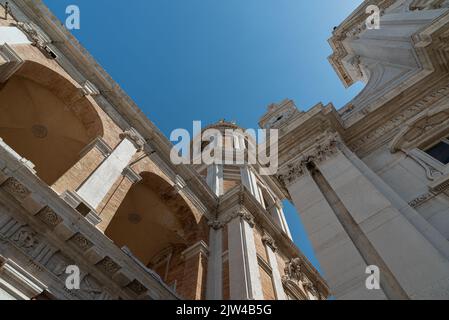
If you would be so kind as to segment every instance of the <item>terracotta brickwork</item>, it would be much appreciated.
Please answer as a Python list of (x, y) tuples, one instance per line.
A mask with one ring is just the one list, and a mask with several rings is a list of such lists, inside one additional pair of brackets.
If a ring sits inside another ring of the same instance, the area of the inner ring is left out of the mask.
[(256, 246), (257, 254), (266, 262), (268, 262), (268, 259), (266, 249), (264, 244), (262, 240), (262, 236), (263, 232), (261, 228), (257, 227), (255, 227), (254, 230), (254, 237)]

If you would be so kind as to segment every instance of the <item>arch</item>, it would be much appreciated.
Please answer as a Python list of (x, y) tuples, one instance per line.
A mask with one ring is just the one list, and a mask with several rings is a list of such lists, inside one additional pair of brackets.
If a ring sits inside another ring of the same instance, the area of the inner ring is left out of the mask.
[(103, 129), (102, 122), (90, 101), (83, 95), (80, 88), (76, 87), (74, 83), (60, 74), (36, 62), (28, 61), (0, 88), (0, 137), (17, 152), (22, 156), (33, 162), (38, 176), (50, 186), (78, 161), (82, 150), (94, 139), (103, 135)]
[(174, 248), (178, 254), (201, 239), (201, 222), (197, 222), (193, 213), (185, 201), (174, 188), (162, 178), (154, 173), (145, 172), (141, 174), (142, 180), (131, 187), (104, 233), (120, 247), (127, 246), (141, 262), (150, 267), (157, 261), (161, 260), (160, 256)]

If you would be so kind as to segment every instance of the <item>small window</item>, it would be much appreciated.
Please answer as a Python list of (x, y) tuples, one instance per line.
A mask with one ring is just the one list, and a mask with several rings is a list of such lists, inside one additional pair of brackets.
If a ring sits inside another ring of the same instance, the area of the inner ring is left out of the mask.
[(444, 138), (441, 142), (430, 148), (426, 150), (424, 151), (435, 159), (446, 165), (447, 164), (449, 164), (449, 138), (445, 139)]

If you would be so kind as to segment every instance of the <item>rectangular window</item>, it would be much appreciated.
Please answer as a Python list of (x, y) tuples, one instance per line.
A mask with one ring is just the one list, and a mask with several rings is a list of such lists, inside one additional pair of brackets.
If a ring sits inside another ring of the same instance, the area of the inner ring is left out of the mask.
[(449, 138), (447, 139), (443, 139), (441, 142), (434, 146), (424, 151), (428, 154), (445, 165), (449, 163)]

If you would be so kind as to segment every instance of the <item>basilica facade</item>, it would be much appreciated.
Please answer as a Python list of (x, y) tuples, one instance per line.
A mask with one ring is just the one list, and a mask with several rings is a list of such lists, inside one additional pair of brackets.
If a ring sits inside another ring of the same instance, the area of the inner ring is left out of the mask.
[[(279, 130), (279, 171), (274, 175), (260, 175), (260, 163), (226, 164), (173, 164), (170, 158), (171, 143), (68, 31), (40, 0), (0, 1), (0, 299), (102, 299), (324, 300), (332, 296), (338, 299), (447, 299), (449, 295), (449, 3), (443, 0), (388, 0), (366, 1), (335, 29), (329, 42), (335, 53), (328, 59), (346, 87), (361, 80), (367, 84), (361, 93), (340, 110), (320, 103), (305, 112), (300, 111), (290, 99), (270, 106), (260, 120), (261, 128)], [(282, 207), (283, 200), (290, 200), (297, 208), (322, 268), (322, 276), (294, 244)], [(245, 153), (253, 143), (236, 124), (222, 120), (207, 127), (221, 133), (220, 138), (232, 145), (234, 154)], [(381, 14), (380, 29), (367, 29), (365, 8), (371, 4), (378, 5)], [(379, 288), (368, 288), (366, 271), (378, 269)]]

